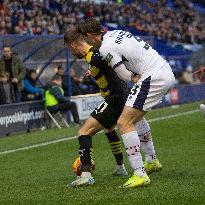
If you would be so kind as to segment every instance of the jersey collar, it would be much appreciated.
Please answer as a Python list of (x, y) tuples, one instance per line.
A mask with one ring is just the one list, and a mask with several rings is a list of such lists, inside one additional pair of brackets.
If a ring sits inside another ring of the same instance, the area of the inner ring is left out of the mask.
[(86, 56), (91, 49), (92, 48), (94, 47), (92, 46), (91, 46), (87, 48), (85, 56)]

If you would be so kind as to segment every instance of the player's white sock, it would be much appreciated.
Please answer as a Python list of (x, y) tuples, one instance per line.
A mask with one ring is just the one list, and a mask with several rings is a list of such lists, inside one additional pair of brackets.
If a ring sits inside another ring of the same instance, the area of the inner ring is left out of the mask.
[(145, 175), (145, 173), (142, 158), (140, 151), (140, 141), (138, 136), (137, 131), (131, 131), (133, 132), (126, 133), (122, 135), (122, 138), (125, 146), (126, 152), (128, 156), (129, 161), (131, 166), (134, 170), (134, 174), (141, 176)]
[(157, 159), (155, 152), (154, 146), (152, 140), (148, 140), (150, 141), (141, 141), (141, 148), (144, 153), (145, 157), (145, 161), (148, 162), (152, 162), (156, 159)]
[(153, 162), (156, 158), (156, 155), (152, 138), (150, 131), (150, 127), (148, 123), (144, 117), (143, 119), (135, 124), (136, 129), (139, 136), (140, 141), (141, 149), (143, 152), (145, 156), (145, 161), (149, 162)]
[(201, 104), (200, 107), (200, 109), (204, 117), (205, 117), (205, 104)]
[(89, 172), (82, 172), (81, 176), (82, 178), (87, 177), (92, 177), (91, 173)]

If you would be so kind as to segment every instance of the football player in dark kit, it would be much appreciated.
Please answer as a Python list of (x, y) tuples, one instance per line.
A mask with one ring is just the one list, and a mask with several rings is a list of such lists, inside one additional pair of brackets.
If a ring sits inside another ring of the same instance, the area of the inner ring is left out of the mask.
[[(86, 43), (81, 35), (77, 31), (75, 27), (73, 27), (66, 32), (64, 36), (64, 40), (65, 46), (69, 48), (74, 55), (79, 58), (85, 58), (91, 67), (86, 73), (87, 76), (91, 76), (94, 78), (100, 89), (101, 96), (104, 98), (104, 102), (99, 105), (91, 114), (83, 126), (79, 129), (78, 134), (78, 138), (80, 146), (79, 152), (82, 165), (81, 169), (82, 173), (81, 176), (71, 183), (71, 186), (75, 187), (89, 185), (91, 185), (95, 182), (90, 172), (91, 166), (91, 160), (93, 151), (92, 146), (92, 136), (101, 130), (105, 129), (106, 135), (117, 163), (117, 166), (114, 175), (127, 175), (127, 172), (124, 166), (123, 161), (123, 157), (120, 139), (114, 128), (120, 115), (122, 111), (128, 94), (127, 87), (126, 83), (119, 79), (119, 78), (112, 69), (108, 66), (106, 61), (102, 60), (97, 49), (90, 45)], [(77, 51), (76, 49), (72, 49), (72, 42), (79, 39), (80, 37), (87, 47), (86, 48), (86, 52), (82, 53)]]

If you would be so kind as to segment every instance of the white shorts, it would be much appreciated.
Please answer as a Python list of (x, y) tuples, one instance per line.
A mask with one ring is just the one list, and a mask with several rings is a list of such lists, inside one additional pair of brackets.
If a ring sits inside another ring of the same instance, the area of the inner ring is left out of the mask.
[(174, 75), (168, 63), (165, 64), (165, 65), (154, 73), (149, 76), (145, 78), (140, 79), (137, 84), (134, 85), (130, 92), (125, 105), (131, 107), (141, 110), (145, 111), (149, 111), (152, 107), (156, 106), (168, 92), (170, 88), (174, 85), (175, 79)]

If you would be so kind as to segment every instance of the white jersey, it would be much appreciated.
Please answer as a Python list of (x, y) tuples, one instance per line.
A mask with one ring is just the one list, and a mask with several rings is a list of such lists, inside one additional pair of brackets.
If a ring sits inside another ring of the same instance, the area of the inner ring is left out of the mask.
[(163, 65), (167, 63), (151, 46), (138, 37), (134, 36), (130, 33), (125, 31), (119, 30), (112, 31), (108, 31), (103, 37), (102, 45), (99, 50), (103, 58), (108, 61), (111, 67), (115, 68), (122, 63), (124, 63), (127, 69), (131, 71), (136, 74), (138, 74), (143, 78), (148, 76), (154, 73), (158, 70), (163, 67)]

